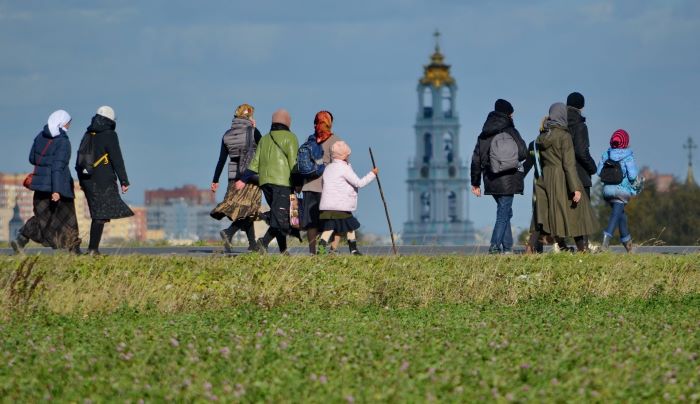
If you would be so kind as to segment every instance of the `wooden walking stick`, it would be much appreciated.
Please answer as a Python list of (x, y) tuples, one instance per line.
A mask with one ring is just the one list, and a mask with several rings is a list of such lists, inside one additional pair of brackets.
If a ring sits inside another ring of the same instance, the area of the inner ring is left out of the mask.
[[(397, 248), (395, 243), (393, 230), (390, 218), (386, 201), (384, 196), (383, 191), (380, 180), (378, 174), (377, 174), (376, 178), (381, 198), (383, 203), (386, 216), (390, 232), (392, 247), (394, 255), (397, 255)], [(373, 167), (376, 168), (376, 165), (372, 150), (370, 146), (369, 151)]]

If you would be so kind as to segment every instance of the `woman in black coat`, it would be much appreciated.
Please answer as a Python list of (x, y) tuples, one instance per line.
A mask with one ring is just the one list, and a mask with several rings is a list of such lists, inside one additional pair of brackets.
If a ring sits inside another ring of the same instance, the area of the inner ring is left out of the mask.
[(11, 241), (11, 246), (16, 253), (22, 253), (26, 244), (31, 240), (51, 248), (65, 248), (74, 253), (79, 254), (81, 241), (79, 237), (77, 217), (75, 211), (73, 181), (68, 167), (71, 153), (71, 145), (67, 133), (71, 123), (71, 116), (65, 110), (59, 110), (52, 113), (43, 129), (35, 138), (29, 156), (30, 163), (35, 166), (30, 184), (25, 183), (34, 193), (33, 200), (34, 214), (20, 230), (16, 239)]
[[(117, 181), (121, 184), (121, 192), (126, 193), (129, 187), (129, 183), (116, 131), (116, 123), (114, 110), (108, 106), (102, 106), (98, 110), (84, 136), (78, 155), (78, 160), (76, 166), (81, 187), (86, 196), (92, 220), (88, 253), (92, 255), (98, 255), (100, 243), (105, 223), (111, 220), (133, 216), (133, 212), (121, 198)], [(83, 157), (84, 145), (92, 140), (92, 159)], [(85, 162), (95, 159), (91, 164)]]

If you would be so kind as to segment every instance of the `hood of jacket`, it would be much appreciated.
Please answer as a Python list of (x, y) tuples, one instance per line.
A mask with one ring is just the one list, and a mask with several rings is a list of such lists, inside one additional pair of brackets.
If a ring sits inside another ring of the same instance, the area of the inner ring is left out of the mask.
[(50, 132), (48, 125), (44, 125), (44, 127), (41, 133), (42, 136), (47, 139), (57, 139), (63, 137), (67, 137), (67, 136), (66, 132), (62, 129), (60, 129), (60, 135), (54, 137)]
[(486, 120), (483, 126), (481, 134), (479, 136), (482, 140), (493, 136), (504, 131), (506, 129), (514, 126), (511, 117), (503, 113), (495, 111), (491, 111), (488, 115)]
[(252, 126), (252, 122), (248, 119), (235, 117), (232, 121), (231, 128), (240, 128), (244, 127), (247, 128), (248, 126)]
[(633, 154), (632, 150), (628, 148), (622, 149), (617, 149), (609, 148), (605, 156), (603, 157), (606, 157), (606, 159), (608, 155), (610, 159), (614, 161), (621, 161), (628, 157), (632, 156)]
[(98, 133), (103, 132), (109, 130), (115, 130), (116, 126), (116, 122), (108, 118), (101, 115), (95, 115), (92, 119), (90, 124), (87, 129), (88, 132), (93, 132)]
[(567, 107), (567, 122), (569, 126), (572, 126), (580, 123), (584, 123), (587, 119), (582, 115), (580, 110), (576, 108), (571, 107)]

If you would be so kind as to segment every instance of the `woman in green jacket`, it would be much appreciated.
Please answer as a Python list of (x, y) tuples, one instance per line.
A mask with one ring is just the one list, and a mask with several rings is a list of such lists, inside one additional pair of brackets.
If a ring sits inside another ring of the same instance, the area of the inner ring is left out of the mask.
[(555, 103), (550, 107), (548, 118), (544, 126), (544, 130), (538, 137), (535, 143), (541, 167), (540, 175), (535, 184), (536, 214), (538, 230), (555, 238), (561, 247), (564, 237), (578, 237), (594, 233), (595, 221), (588, 196), (584, 191), (577, 173), (572, 138), (568, 132), (567, 113), (566, 106), (562, 103)]

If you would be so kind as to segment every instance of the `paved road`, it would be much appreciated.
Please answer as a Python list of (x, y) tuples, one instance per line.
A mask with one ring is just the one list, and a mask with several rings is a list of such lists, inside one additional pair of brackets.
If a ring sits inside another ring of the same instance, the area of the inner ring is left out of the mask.
[[(112, 248), (105, 247), (100, 250), (106, 255), (130, 255), (135, 254), (146, 255), (208, 256), (220, 256), (224, 254), (222, 247), (134, 247)], [(474, 255), (487, 253), (488, 246), (399, 246), (399, 255), (424, 255), (428, 256), (447, 255)], [(643, 246), (635, 248), (637, 253), (676, 254), (695, 254), (700, 253), (700, 246)], [(360, 250), (367, 255), (380, 256), (392, 255), (392, 248), (388, 246), (361, 246)], [(30, 248), (26, 250), (27, 254), (53, 254), (52, 249), (42, 248)], [(293, 255), (304, 255), (308, 254), (306, 247), (292, 247), (289, 252)], [(246, 252), (244, 247), (234, 248), (234, 254), (228, 254), (234, 256)], [(9, 255), (13, 253), (12, 249), (5, 248), (0, 250), (0, 254)], [(625, 252), (622, 247), (614, 246), (611, 251), (619, 253)], [(343, 246), (340, 250), (342, 254), (347, 254), (347, 247)], [(273, 254), (277, 253), (276, 247), (271, 247), (269, 251)], [(515, 254), (522, 253), (523, 249), (516, 249)]]

